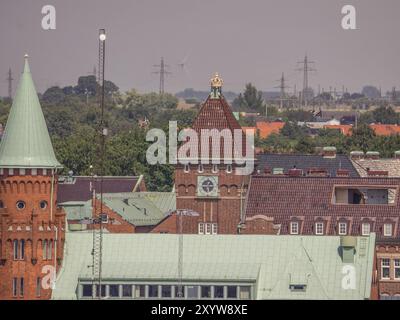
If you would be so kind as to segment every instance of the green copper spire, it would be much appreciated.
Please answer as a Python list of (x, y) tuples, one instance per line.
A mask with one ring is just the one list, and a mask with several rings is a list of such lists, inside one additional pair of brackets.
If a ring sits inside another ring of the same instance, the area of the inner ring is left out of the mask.
[(32, 78), (28, 62), (28, 55), (25, 55), (25, 64), (24, 69), (10, 112), (3, 137), (0, 146), (0, 168), (48, 168), (61, 167), (55, 156), (46, 124)]

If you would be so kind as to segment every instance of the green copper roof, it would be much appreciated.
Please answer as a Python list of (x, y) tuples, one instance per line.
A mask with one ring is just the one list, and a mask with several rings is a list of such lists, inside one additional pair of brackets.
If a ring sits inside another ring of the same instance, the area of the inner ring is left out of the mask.
[(48, 168), (61, 167), (61, 164), (56, 159), (44, 117), (35, 88), (32, 78), (28, 62), (28, 57), (26, 54), (24, 70), (12, 105), (3, 137), (0, 146), (0, 168)]
[[(206, 283), (214, 284), (223, 283), (250, 283), (254, 289), (253, 299), (370, 299), (375, 243), (375, 234), (371, 233), (370, 237), (357, 237), (355, 250), (354, 263), (343, 262), (340, 254), (341, 240), (340, 236), (242, 235), (183, 235), (183, 260), (182, 279), (184, 284), (193, 283), (197, 284)], [(178, 264), (179, 260), (179, 234), (103, 234), (102, 276), (104, 285), (112, 282), (120, 284), (129, 283), (163, 284), (179, 282)], [(91, 232), (66, 232), (66, 238), (63, 265), (58, 275), (56, 287), (52, 295), (52, 299), (77, 299), (78, 286), (79, 282), (90, 282), (92, 275), (91, 269), (93, 240)], [(305, 291), (296, 291), (290, 286), (305, 285)], [(354, 287), (345, 286), (352, 276)]]

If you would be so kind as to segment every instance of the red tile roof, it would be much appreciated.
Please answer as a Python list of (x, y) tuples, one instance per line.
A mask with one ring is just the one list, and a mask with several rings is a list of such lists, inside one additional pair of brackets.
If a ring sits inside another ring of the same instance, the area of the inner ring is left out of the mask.
[(352, 131), (351, 131), (353, 126), (351, 125), (325, 125), (324, 128), (329, 129), (336, 129), (340, 131), (343, 135), (351, 135)]
[(258, 131), (260, 138), (266, 138), (273, 133), (278, 134), (285, 124), (284, 122), (268, 122), (262, 121), (260, 122), (256, 122), (256, 127)]
[(355, 204), (333, 204), (332, 199), (335, 186), (365, 186), (381, 187), (385, 186), (398, 187), (400, 183), (400, 178), (347, 178), (300, 177), (268, 176), (257, 175), (252, 177), (249, 189), (246, 208), (246, 217), (261, 215), (274, 218), (274, 224), (282, 224), (280, 234), (288, 234), (290, 221), (294, 217), (304, 219), (302, 234), (313, 234), (315, 219), (320, 217), (331, 222), (327, 227), (327, 234), (336, 234), (337, 220), (343, 217), (352, 221), (350, 233), (354, 235), (360, 234), (361, 219), (367, 218), (376, 220), (372, 232), (376, 232), (379, 238), (383, 224), (388, 218), (396, 223), (394, 230), (396, 237), (400, 236), (399, 215), (400, 209), (399, 198), (397, 194), (394, 205), (369, 204), (365, 205)]
[(396, 125), (384, 124), (371, 124), (370, 127), (374, 130), (376, 135), (383, 136), (388, 136), (393, 135), (400, 134), (400, 126)]
[[(222, 130), (227, 129), (231, 131), (232, 135), (232, 141), (234, 137), (234, 130), (240, 130), (242, 133), (242, 153), (244, 156), (246, 149), (246, 138), (241, 126), (234, 116), (230, 107), (223, 96), (222, 94), (219, 98), (212, 98), (209, 96), (202, 106), (193, 124), (192, 129), (195, 130), (199, 138), (198, 151), (200, 155), (202, 145), (200, 137), (203, 129), (207, 129), (211, 130), (216, 129), (220, 133)], [(224, 158), (224, 142), (221, 138), (220, 145), (220, 152), (217, 151), (216, 154), (212, 154), (212, 143), (210, 138), (209, 145), (209, 158), (214, 158), (218, 157), (222, 159)], [(234, 151), (234, 145), (232, 142), (232, 152)]]

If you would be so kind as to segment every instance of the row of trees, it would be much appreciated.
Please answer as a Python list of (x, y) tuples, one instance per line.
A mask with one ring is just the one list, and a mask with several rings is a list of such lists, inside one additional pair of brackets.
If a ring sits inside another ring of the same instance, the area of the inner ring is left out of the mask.
[(324, 129), (320, 130), (318, 135), (313, 137), (309, 135), (306, 128), (299, 126), (295, 123), (291, 122), (287, 122), (281, 130), (279, 134), (273, 134), (265, 139), (256, 139), (256, 146), (260, 147), (267, 152), (282, 153), (302, 153), (313, 154), (320, 148), (328, 146), (332, 146), (336, 147), (338, 153), (348, 154), (352, 151), (358, 150), (366, 152), (369, 151), (379, 151), (382, 157), (393, 157), (395, 151), (400, 150), (400, 135), (386, 136), (377, 136), (373, 130), (366, 124), (362, 124), (352, 130), (352, 135), (345, 136), (337, 130), (331, 129)]

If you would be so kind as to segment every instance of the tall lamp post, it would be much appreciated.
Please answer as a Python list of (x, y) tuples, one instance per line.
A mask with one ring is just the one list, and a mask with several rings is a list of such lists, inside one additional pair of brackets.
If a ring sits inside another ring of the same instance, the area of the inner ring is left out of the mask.
[(182, 217), (184, 216), (197, 217), (201, 215), (197, 212), (193, 210), (189, 209), (176, 209), (178, 210), (168, 212), (169, 217), (175, 213), (179, 218), (179, 241), (178, 262), (178, 276), (179, 280), (178, 291), (178, 296), (179, 298), (183, 298), (183, 284), (182, 286), (183, 278), (183, 221)]

